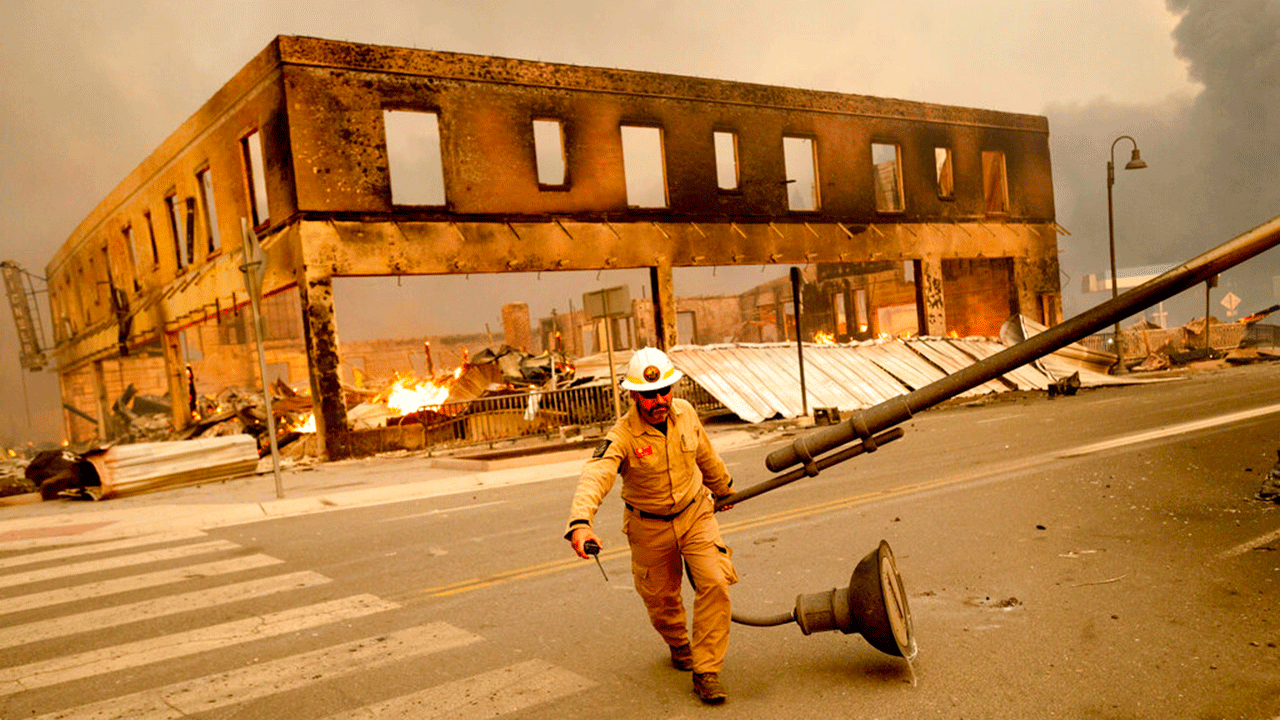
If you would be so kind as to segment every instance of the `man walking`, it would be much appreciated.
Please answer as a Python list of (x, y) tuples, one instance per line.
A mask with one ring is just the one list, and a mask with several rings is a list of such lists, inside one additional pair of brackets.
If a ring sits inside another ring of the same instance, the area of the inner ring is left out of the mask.
[[(625, 508), (622, 527), (631, 548), (634, 585), (647, 609), (652, 624), (668, 645), (674, 668), (693, 671), (693, 690), (704, 703), (722, 704), (727, 696), (719, 677), (727, 647), (731, 617), (728, 586), (737, 581), (729, 550), (722, 540), (714, 514), (714, 499), (732, 495), (732, 481), (689, 402), (672, 398), (672, 388), (683, 375), (660, 349), (644, 348), (633, 354), (621, 387), (630, 391), (633, 408), (612, 427), (583, 469), (573, 500), (566, 535), (579, 557), (588, 558), (584, 545), (589, 541), (601, 542), (591, 527), (597, 510), (619, 475), (623, 478), (621, 493)], [(681, 594), (684, 565), (695, 590), (691, 634)]]

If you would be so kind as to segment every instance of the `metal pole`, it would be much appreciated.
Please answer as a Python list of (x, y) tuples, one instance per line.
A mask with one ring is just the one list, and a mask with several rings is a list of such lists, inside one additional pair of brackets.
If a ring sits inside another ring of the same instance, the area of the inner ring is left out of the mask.
[(261, 292), (261, 273), (265, 266), (266, 261), (256, 237), (246, 218), (241, 218), (245, 264), (240, 268), (245, 277), (246, 285), (250, 296), (253, 319), (253, 327), (262, 383), (264, 404), (271, 451), (273, 473), (277, 498), (284, 498), (281, 475), (278, 446), (270, 390), (268, 386), (260, 308)]
[(613, 349), (613, 342), (611, 326), (612, 322), (609, 305), (608, 293), (604, 293), (601, 298), (604, 310), (604, 320), (608, 360), (610, 372), (609, 374), (611, 394), (613, 402), (614, 420), (620, 419), (621, 415), (620, 408), (619, 390), (617, 385)]
[(1207, 352), (1211, 353), (1212, 351), (1210, 340), (1210, 292), (1215, 283), (1211, 280), (1205, 282), (1205, 304), (1206, 310), (1204, 328), (1205, 341), (1204, 345)]
[(799, 369), (800, 390), (802, 405), (802, 416), (808, 416), (806, 383), (805, 382), (805, 370), (803, 356), (803, 340), (801, 334), (801, 306), (800, 289), (802, 281), (800, 268), (793, 266), (790, 270), (790, 278), (792, 286), (794, 319)]
[[(1107, 164), (1107, 203), (1111, 283), (1111, 292), (1113, 300), (1118, 296), (1118, 282), (1115, 247), (1113, 213), (1112, 188), (1114, 184), (1114, 141), (1111, 148), (1111, 157)], [(1123, 339), (1119, 316), (1113, 325), (1114, 339), (1114, 346), (1117, 357), (1117, 361), (1112, 373), (1119, 375), (1128, 373), (1125, 365)]]

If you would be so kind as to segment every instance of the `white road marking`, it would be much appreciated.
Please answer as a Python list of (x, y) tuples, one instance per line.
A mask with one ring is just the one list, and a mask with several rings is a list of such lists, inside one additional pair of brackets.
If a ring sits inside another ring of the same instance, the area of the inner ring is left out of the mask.
[(206, 542), (96, 560), (65, 564), (42, 569), (0, 576), (0, 588), (33, 583), (46, 580), (175, 559), (216, 552), (239, 549), (239, 545), (225, 539)]
[(1275, 413), (1280, 412), (1280, 404), (1276, 404), (1180, 424), (1143, 432), (1134, 433), (1098, 443), (1080, 446), (1058, 453), (1058, 457), (1063, 458), (1076, 457), (1097, 452), (1146, 442), (1172, 436), (1216, 427)]
[(0, 695), (7, 695), (188, 656), (390, 610), (400, 606), (372, 595), (364, 594), (172, 634), (22, 665), (0, 669)]
[(1221, 558), (1225, 559), (1238, 556), (1276, 540), (1280, 540), (1280, 529), (1277, 530), (1241, 544), (1220, 554)]
[(0, 615), (91, 598), (95, 598), (189, 580), (249, 570), (283, 563), (283, 561), (266, 555), (258, 554), (247, 556), (136, 575), (7, 598), (0, 600)]
[(0, 648), (6, 648), (58, 637), (157, 618), (307, 587), (312, 587), (330, 582), (329, 578), (314, 572), (306, 571), (269, 577), (122, 605), (108, 607), (77, 614), (50, 618), (21, 625), (0, 628)]
[(415, 658), (477, 642), (482, 638), (445, 623), (434, 623), (283, 658), (115, 698), (110, 698), (71, 709), (42, 715), (31, 720), (172, 720), (273, 695), (351, 673), (370, 670), (399, 661)]
[(140, 536), (114, 541), (84, 544), (45, 551), (0, 558), (0, 569), (4, 569), (42, 562), (102, 552), (106, 552), (204, 537), (205, 533), (198, 530), (186, 530), (173, 532)]
[(514, 712), (545, 702), (579, 692), (595, 685), (591, 680), (565, 669), (542, 660), (532, 660), (448, 683), (419, 692), (330, 716), (325, 720), (383, 720), (390, 718), (473, 720), (487, 719)]
[(381, 519), (380, 522), (391, 522), (430, 516), (485, 507), (500, 504), (504, 504), (508, 501), (501, 500), (456, 507), (437, 509), (420, 513), (399, 516)]

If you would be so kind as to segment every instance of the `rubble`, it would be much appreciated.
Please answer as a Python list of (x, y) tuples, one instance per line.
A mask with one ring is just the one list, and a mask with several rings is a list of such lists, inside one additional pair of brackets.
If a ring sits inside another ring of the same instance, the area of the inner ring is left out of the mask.
[(1258, 498), (1266, 501), (1280, 503), (1280, 450), (1277, 450), (1277, 461), (1263, 481), (1258, 494)]

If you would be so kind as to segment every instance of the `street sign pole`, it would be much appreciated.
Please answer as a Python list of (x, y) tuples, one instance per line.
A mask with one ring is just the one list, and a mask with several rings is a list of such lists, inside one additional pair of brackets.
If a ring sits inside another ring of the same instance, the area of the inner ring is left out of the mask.
[(251, 300), (253, 327), (261, 377), (268, 433), (269, 437), (276, 494), (277, 498), (284, 498), (280, 466), (279, 455), (270, 389), (268, 385), (263, 340), (263, 331), (260, 305), (261, 301), (261, 286), (266, 270), (265, 255), (256, 235), (245, 217), (241, 217), (244, 257), (246, 262), (239, 267), (244, 275), (246, 287)]

